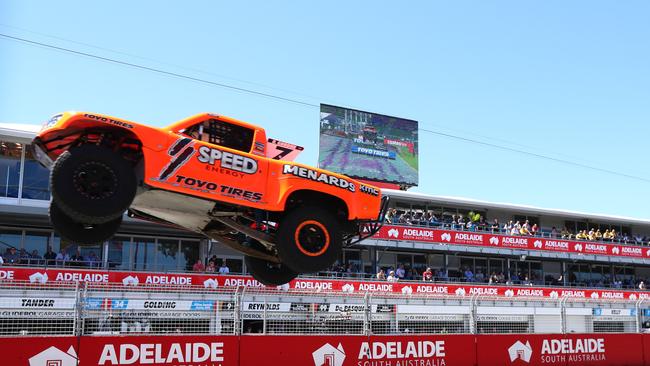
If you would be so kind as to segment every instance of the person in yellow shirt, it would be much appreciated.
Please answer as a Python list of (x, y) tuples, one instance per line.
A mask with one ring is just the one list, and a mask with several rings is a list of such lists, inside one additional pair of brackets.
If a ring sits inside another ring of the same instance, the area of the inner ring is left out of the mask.
[(597, 241), (601, 241), (603, 239), (603, 235), (600, 230), (601, 229), (597, 229), (597, 230), (595, 234), (595, 238)]
[(592, 228), (589, 232), (587, 236), (589, 240), (595, 240), (595, 230)]
[(527, 225), (522, 225), (521, 229), (520, 230), (520, 235), (526, 235), (526, 236), (530, 235), (530, 232)]
[(610, 230), (608, 229), (607, 228), (602, 237), (605, 240), (610, 240), (611, 238)]

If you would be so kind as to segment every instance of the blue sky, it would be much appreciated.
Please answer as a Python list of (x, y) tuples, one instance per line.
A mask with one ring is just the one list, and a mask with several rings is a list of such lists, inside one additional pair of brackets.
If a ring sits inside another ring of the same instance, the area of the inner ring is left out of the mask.
[[(323, 102), (418, 120), (420, 127), (617, 171), (646, 179), (631, 179), (420, 132), (420, 192), (599, 213), (649, 218), (650, 71), (650, 3), (642, 1), (498, 1), (416, 2), (338, 1), (317, 2), (215, 1), (170, 2), (150, 1), (1, 1), (0, 6), (0, 33), (153, 67), (316, 104)], [(317, 164), (319, 108), (274, 100), (23, 44), (0, 37), (0, 122), (40, 123), (61, 110), (88, 110), (161, 126), (195, 113), (208, 110), (265, 126), (270, 136), (307, 147), (299, 162)]]

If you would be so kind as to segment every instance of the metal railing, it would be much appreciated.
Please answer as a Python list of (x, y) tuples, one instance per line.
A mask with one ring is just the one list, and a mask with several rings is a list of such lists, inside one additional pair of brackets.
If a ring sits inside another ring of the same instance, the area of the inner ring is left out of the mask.
[(349, 294), (296, 292), (264, 288), (224, 288), (141, 286), (135, 288), (115, 285), (78, 283), (37, 284), (10, 282), (0, 284), (0, 336), (31, 335), (73, 335), (212, 334), (355, 334), (360, 335), (383, 334), (489, 334), (512, 333), (629, 333), (642, 332), (649, 313), (644, 299), (633, 301), (564, 298), (556, 299), (534, 298), (510, 298), (483, 296), (432, 296), (366, 293)]

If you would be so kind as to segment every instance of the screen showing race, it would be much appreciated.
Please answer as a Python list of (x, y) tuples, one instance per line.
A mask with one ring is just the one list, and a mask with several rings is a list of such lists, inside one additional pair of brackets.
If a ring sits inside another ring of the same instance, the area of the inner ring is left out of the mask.
[(319, 167), (353, 177), (375, 181), (402, 184), (414, 187), (418, 182), (418, 122), (389, 116), (329, 105), (321, 104), (320, 109), (320, 130)]

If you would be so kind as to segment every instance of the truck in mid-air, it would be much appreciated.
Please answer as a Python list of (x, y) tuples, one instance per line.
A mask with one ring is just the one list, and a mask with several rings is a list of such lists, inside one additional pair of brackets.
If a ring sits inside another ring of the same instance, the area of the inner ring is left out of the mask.
[(256, 279), (267, 285), (285, 284), (300, 273), (324, 271), (338, 258), (343, 248), (375, 234), (381, 226), (388, 202), (378, 188), (342, 175), (282, 159), (292, 149), (271, 145), (278, 140), (267, 139), (264, 128), (226, 117), (207, 113), (195, 115), (161, 129), (101, 114), (78, 112), (66, 112), (53, 117), (44, 125), (31, 146), (38, 161), (51, 170), (50, 181), (52, 196), (50, 219), (59, 236), (80, 244), (106, 241), (118, 230), (125, 212), (134, 217), (180, 227), (199, 233), (244, 253), (247, 267)]

